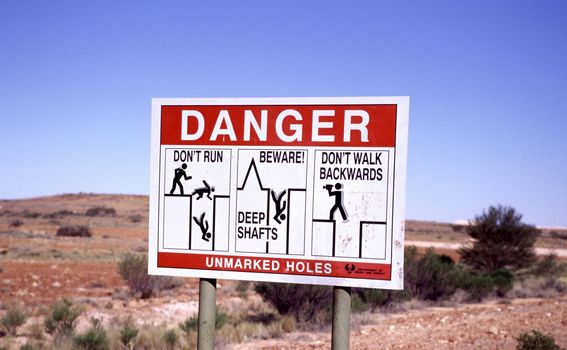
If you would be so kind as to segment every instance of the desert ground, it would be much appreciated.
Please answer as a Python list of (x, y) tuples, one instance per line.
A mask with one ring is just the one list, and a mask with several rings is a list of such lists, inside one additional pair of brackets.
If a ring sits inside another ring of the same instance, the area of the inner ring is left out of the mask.
[[(30, 311), (31, 316), (14, 341), (22, 345), (27, 335), (26, 326), (41, 321), (49, 304), (66, 297), (83, 306), (84, 310), (79, 327), (87, 327), (90, 317), (97, 317), (108, 323), (114, 318), (131, 315), (141, 323), (175, 325), (196, 313), (198, 306), (198, 279), (183, 279), (181, 288), (163, 292), (155, 298), (140, 300), (131, 296), (117, 269), (117, 264), (127, 252), (145, 252), (147, 248), (148, 197), (126, 195), (65, 194), (57, 196), (0, 201), (0, 313), (11, 303), (23, 303)], [(535, 329), (553, 336), (559, 345), (567, 348), (567, 297), (563, 295), (543, 295), (539, 298), (493, 299), (477, 304), (464, 303), (457, 300), (443, 305), (435, 305), (413, 302), (390, 309), (352, 314), (351, 349), (515, 349), (518, 334)], [(242, 339), (218, 339), (218, 348), (237, 349), (330, 349), (330, 327), (326, 325), (310, 331), (293, 330), (272, 336), (251, 337)], [(462, 225), (408, 220), (406, 224), (406, 244), (413, 244), (423, 249), (431, 247), (458, 260), (457, 247), (471, 243)], [(238, 281), (218, 281), (217, 302), (229, 314), (245, 308), (266, 308), (261, 298), (250, 289), (245, 299), (237, 289)], [(555, 252), (560, 258), (567, 259), (567, 230), (544, 229), (536, 244), (539, 253)], [(87, 225), (92, 233), (92, 237), (56, 237), (57, 230), (64, 225)], [(116, 215), (98, 216), (85, 215), (88, 209), (99, 206), (115, 209)]]

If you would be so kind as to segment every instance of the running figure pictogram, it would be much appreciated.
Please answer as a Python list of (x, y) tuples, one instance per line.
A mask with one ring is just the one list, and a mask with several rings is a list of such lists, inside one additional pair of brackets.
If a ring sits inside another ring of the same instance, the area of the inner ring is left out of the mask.
[(334, 187), (337, 190), (333, 191), (333, 186), (332, 184), (327, 184), (322, 188), (327, 189), (329, 196), (335, 196), (335, 203), (330, 211), (330, 220), (334, 220), (334, 214), (337, 209), (339, 210), (344, 223), (347, 222), (348, 218), (343, 202), (343, 197), (342, 184), (336, 183)]
[(185, 171), (186, 168), (187, 170), (187, 164), (183, 163), (181, 167), (176, 169), (175, 168), (175, 173), (173, 182), (172, 187), (170, 191), (170, 195), (174, 193), (177, 186), (179, 186), (181, 196), (182, 194), (183, 196), (184, 192), (184, 191), (182, 183), (181, 184), (181, 179), (188, 180), (192, 178), (192, 177), (187, 175)]

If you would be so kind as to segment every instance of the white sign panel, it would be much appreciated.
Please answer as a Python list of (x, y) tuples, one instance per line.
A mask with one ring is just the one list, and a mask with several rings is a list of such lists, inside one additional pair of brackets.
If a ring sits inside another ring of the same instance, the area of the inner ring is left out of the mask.
[(398, 289), (403, 288), (403, 241), (406, 163), (409, 97), (357, 97), (353, 98), (266, 98), (244, 99), (153, 99), (152, 128), (149, 262), (149, 273), (164, 275)]

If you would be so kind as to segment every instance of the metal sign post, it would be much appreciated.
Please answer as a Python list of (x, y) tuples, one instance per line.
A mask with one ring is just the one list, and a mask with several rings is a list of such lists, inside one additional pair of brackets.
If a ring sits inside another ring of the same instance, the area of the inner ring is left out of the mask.
[(198, 350), (212, 350), (214, 347), (215, 329), (216, 317), (216, 279), (209, 279), (201, 278), (199, 288), (199, 301), (198, 324), (198, 341), (197, 346)]
[(337, 287), (335, 286), (333, 290), (333, 306), (332, 329), (332, 350), (348, 350), (350, 343), (350, 322), (351, 300), (351, 287)]

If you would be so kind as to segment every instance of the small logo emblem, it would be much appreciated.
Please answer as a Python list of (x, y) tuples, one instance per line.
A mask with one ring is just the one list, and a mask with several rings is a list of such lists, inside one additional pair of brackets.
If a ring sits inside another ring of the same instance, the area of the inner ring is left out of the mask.
[(345, 270), (350, 274), (356, 270), (355, 265), (351, 263), (352, 264), (346, 264), (345, 266)]

